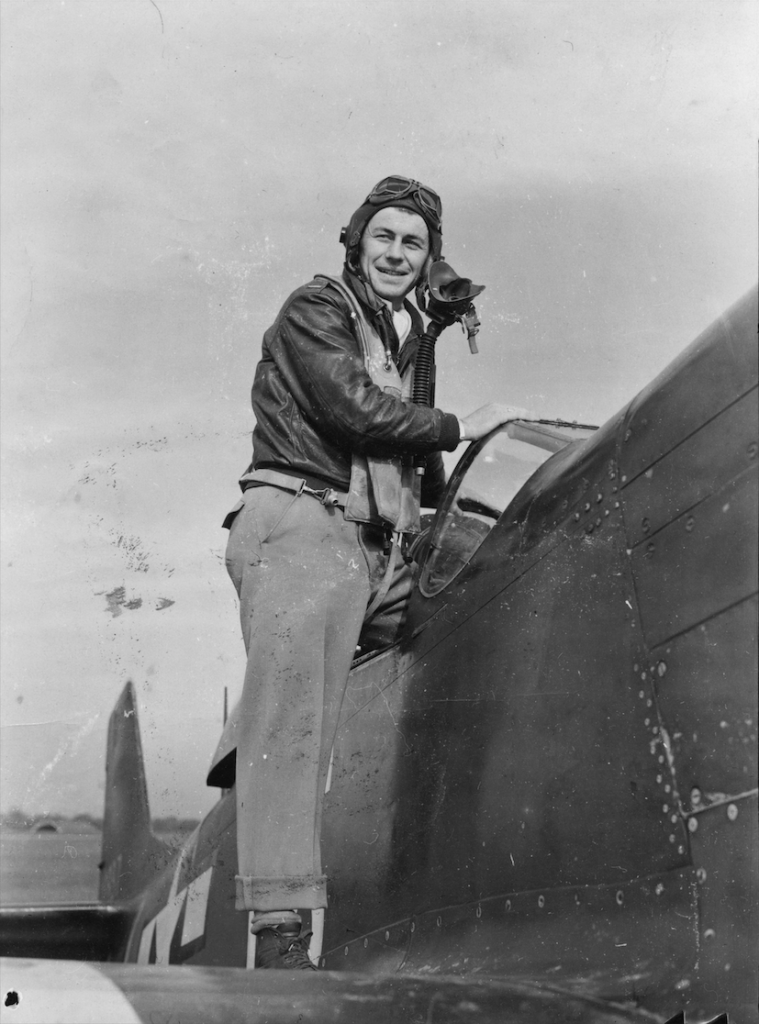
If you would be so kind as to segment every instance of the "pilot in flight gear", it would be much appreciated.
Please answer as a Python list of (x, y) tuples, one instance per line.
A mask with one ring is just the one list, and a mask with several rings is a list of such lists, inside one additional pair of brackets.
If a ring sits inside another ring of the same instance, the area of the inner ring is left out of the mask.
[[(351, 662), (359, 645), (363, 651), (391, 643), (398, 637), (413, 584), (410, 571), (392, 538), (419, 532), (419, 505), (435, 506), (445, 485), (441, 452), (482, 435), (523, 411), (494, 403), (464, 418), (410, 401), (415, 355), (424, 329), (420, 314), (405, 296), (423, 285), (431, 262), (442, 257), (441, 201), (435, 192), (413, 180), (394, 175), (380, 182), (354, 214), (345, 233), (346, 257), (341, 278), (319, 276), (290, 295), (266, 335), (251, 394), (255, 418), (252, 463), (240, 481), (244, 496), (224, 521), (230, 531), (225, 562), (238, 593), (247, 664), (237, 730), (237, 909), (254, 912), (252, 930), (259, 936), (256, 966), (312, 969), (297, 911), (327, 907), (327, 883), (320, 856), (320, 818), (334, 736)], [(415, 474), (412, 456), (426, 456), (426, 475)]]

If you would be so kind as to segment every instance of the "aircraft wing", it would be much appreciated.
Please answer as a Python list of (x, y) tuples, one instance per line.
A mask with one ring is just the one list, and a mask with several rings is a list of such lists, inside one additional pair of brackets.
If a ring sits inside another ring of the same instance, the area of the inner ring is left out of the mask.
[(21, 1024), (329, 1024), (537, 1024), (649, 1024), (662, 1019), (636, 1009), (614, 1006), (557, 989), (521, 981), (468, 979), (435, 975), (372, 975), (349, 972), (323, 972), (318, 975), (230, 968), (160, 967), (1, 958), (0, 969), (5, 1006), (3, 1019)]

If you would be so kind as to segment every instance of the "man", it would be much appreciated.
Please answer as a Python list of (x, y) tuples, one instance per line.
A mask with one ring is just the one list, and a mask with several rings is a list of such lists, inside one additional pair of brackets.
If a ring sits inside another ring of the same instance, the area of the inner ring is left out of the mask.
[[(253, 462), (241, 481), (244, 497), (224, 522), (230, 529), (226, 564), (239, 595), (242, 627), (248, 658), (238, 726), (237, 769), (238, 847), (237, 908), (254, 912), (251, 929), (257, 936), (256, 966), (311, 969), (298, 910), (327, 907), (327, 891), (320, 858), (320, 814), (331, 749), (348, 674), (359, 640), (363, 649), (392, 642), (399, 633), (412, 584), (410, 571), (398, 553), (398, 537), (418, 531), (419, 504), (435, 505), (445, 484), (441, 452), (482, 436), (506, 421), (528, 415), (523, 410), (497, 404), (486, 405), (466, 418), (409, 402), (414, 360), (423, 325), (418, 311), (405, 298), (424, 283), (431, 262), (442, 257), (442, 206), (437, 194), (414, 180), (394, 176), (379, 183), (353, 215), (344, 236), (346, 255), (342, 279), (319, 277), (292, 293), (266, 335), (252, 390), (255, 419)], [(422, 494), (411, 456), (426, 456)]]

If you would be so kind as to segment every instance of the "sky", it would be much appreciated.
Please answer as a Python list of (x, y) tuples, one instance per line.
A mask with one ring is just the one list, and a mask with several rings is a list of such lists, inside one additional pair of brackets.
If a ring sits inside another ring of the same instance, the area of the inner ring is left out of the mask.
[(106, 730), (109, 713), (127, 679), (136, 685), (153, 814), (200, 815), (219, 795), (203, 783), (221, 728), (225, 686), (233, 703), (241, 689), (244, 661), (235, 592), (225, 573), (223, 517), (238, 497), (237, 479), (250, 459), (250, 387), (264, 332), (289, 292), (318, 272), (340, 271), (339, 232), (374, 183), (388, 174), (407, 174), (436, 188), (444, 204), (444, 254), (459, 273), (481, 283), (479, 354), (473, 357), (456, 327), (438, 342), (437, 405), (462, 416), (492, 399), (533, 408), (543, 415), (603, 424), (756, 280), (756, 46), (759, 6), (751, 0), (264, 0), (2, 0), (2, 23), (2, 595), (0, 810), (102, 814)]

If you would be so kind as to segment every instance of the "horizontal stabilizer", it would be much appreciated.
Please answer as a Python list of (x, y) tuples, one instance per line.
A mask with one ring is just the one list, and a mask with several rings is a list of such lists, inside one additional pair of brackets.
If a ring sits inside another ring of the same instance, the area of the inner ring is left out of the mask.
[(67, 904), (59, 905), (20, 907), (14, 906), (0, 907), (0, 956), (29, 957), (71, 960), (99, 960), (122, 961), (125, 956), (128, 937), (134, 914), (124, 908), (100, 904)]

